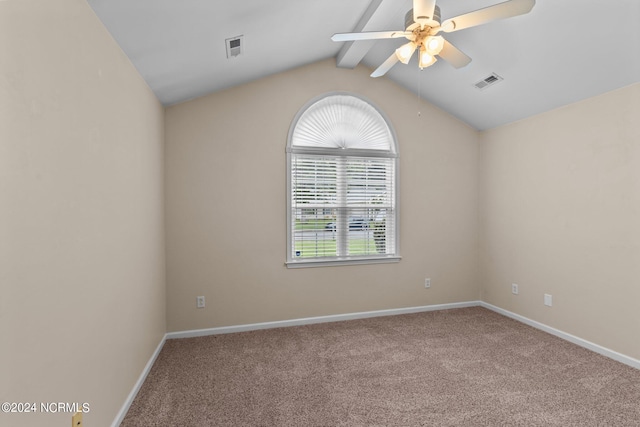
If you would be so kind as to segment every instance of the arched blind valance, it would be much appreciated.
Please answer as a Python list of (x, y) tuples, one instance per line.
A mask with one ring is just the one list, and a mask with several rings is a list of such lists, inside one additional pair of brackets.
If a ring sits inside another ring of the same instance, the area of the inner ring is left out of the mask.
[(292, 147), (325, 148), (356, 149), (379, 150), (396, 153), (393, 134), (387, 122), (377, 109), (367, 102), (353, 95), (341, 94), (333, 94), (325, 97), (313, 103), (305, 109), (294, 124), (290, 143)]

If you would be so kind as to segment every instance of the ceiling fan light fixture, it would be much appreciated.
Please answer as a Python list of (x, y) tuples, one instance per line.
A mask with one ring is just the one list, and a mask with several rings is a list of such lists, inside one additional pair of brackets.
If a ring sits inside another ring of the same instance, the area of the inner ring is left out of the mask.
[(419, 66), (421, 69), (426, 68), (432, 65), (437, 61), (436, 57), (432, 55), (423, 47), (420, 52), (419, 57)]
[[(411, 0), (413, 7), (405, 15), (405, 31), (368, 31), (352, 33), (334, 34), (331, 39), (335, 41), (349, 41), (387, 39), (404, 37), (410, 41), (396, 49), (370, 76), (379, 77), (385, 74), (398, 62), (405, 64), (409, 63), (414, 52), (418, 50), (419, 67), (422, 69), (433, 65), (439, 57), (457, 69), (467, 66), (472, 59), (438, 34), (453, 32), (483, 25), (491, 22), (529, 13), (536, 4), (536, 0), (503, 0), (499, 3), (473, 11), (442, 21), (440, 7), (436, 4), (439, 0)], [(373, 3), (379, 4), (382, 0)]]
[(428, 36), (425, 40), (424, 45), (427, 53), (428, 53), (432, 56), (437, 55), (443, 50), (445, 39), (441, 36)]
[(407, 64), (411, 58), (417, 47), (416, 43), (412, 41), (405, 44), (396, 49), (396, 55), (399, 61), (403, 63), (403, 64)]

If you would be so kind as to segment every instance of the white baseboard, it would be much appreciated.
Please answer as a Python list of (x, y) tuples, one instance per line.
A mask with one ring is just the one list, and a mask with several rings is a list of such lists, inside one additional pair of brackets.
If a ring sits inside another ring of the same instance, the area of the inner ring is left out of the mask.
[(117, 415), (110, 427), (116, 427), (120, 426), (136, 396), (139, 391), (157, 358), (167, 338), (166, 333), (162, 338), (156, 349), (147, 363), (134, 386)]
[(481, 301), (468, 301), (470, 302), (452, 303), (424, 306), (401, 308), (362, 312), (313, 317), (251, 324), (183, 331), (175, 332), (166, 333), (166, 339), (186, 338), (251, 331), (256, 330), (305, 325), (367, 318), (396, 315), (451, 309), (479, 306)]
[(488, 303), (481, 301), (479, 305), (483, 307), (543, 331), (585, 348), (612, 359), (640, 370), (640, 360), (630, 357), (599, 345), (567, 333), (541, 323), (498, 307)]

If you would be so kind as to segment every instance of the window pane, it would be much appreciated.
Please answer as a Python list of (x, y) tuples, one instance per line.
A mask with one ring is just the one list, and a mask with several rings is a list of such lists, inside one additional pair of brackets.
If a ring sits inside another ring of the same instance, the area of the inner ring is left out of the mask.
[(395, 228), (393, 222), (395, 215), (391, 209), (381, 208), (383, 209), (375, 209), (375, 215), (370, 226), (372, 230), (373, 238), (375, 242), (376, 250), (378, 254), (395, 254), (395, 245), (394, 232)]
[(395, 179), (394, 159), (365, 157), (349, 157), (296, 154), (292, 156), (292, 170), (291, 174), (292, 190), (292, 234), (291, 255), (293, 259), (307, 258), (371, 256), (393, 254), (395, 250), (394, 235), (395, 228), (393, 223)]
[(311, 207), (316, 207), (319, 205), (331, 205), (335, 206), (336, 202), (337, 182), (337, 158), (318, 156), (295, 156), (292, 165), (292, 187), (293, 207), (300, 207), (305, 204)]
[(294, 219), (293, 242), (293, 258), (326, 257), (337, 257), (336, 230), (337, 209), (318, 208), (320, 209), (294, 209), (292, 215)]
[(366, 207), (374, 205), (380, 205), (388, 207), (392, 207), (393, 194), (394, 188), (393, 163), (394, 159), (376, 158), (347, 158), (346, 174), (347, 198), (347, 204), (350, 206), (357, 206)]
[(376, 254), (375, 244), (373, 238), (373, 233), (371, 229), (372, 212), (368, 209), (354, 209), (349, 210), (348, 225), (348, 252), (349, 256), (368, 255)]

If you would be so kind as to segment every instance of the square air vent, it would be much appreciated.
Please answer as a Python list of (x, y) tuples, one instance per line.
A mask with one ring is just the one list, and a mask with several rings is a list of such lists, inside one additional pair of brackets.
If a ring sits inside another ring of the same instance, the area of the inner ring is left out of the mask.
[(241, 54), (243, 49), (243, 35), (233, 37), (225, 40), (227, 58), (235, 57)]
[(487, 88), (488, 87), (498, 83), (504, 79), (495, 73), (492, 73), (492, 74), (488, 76), (473, 85), (476, 87), (476, 88), (482, 90)]

